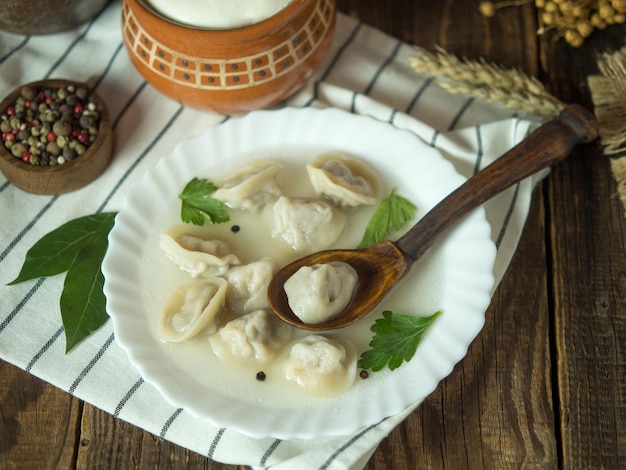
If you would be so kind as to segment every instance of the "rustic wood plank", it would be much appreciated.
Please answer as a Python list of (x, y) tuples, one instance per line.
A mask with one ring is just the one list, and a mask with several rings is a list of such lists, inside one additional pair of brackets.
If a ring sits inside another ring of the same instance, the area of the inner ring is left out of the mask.
[(80, 401), (57, 388), (5, 362), (0, 360), (0, 468), (15, 469), (33, 468), (70, 469), (74, 466), (76, 440), (78, 435), (77, 425), (82, 407)]
[[(602, 153), (597, 142), (584, 147), (554, 172), (548, 192), (555, 327), (560, 420), (559, 430), (562, 443), (562, 468), (622, 468), (626, 459), (626, 352), (624, 348), (626, 333), (626, 223), (606, 157)], [(601, 35), (592, 36), (583, 50), (559, 47), (547, 48), (544, 57), (545, 64), (553, 64), (549, 84), (566, 99), (583, 101), (592, 107), (586, 84), (586, 76), (595, 70), (594, 55), (588, 51), (612, 51), (622, 46), (626, 27), (615, 27)]]
[(518, 467), (535, 468), (556, 468), (558, 451), (554, 433), (555, 421), (552, 394), (550, 339), (550, 316), (547, 286), (546, 259), (544, 234), (545, 228), (542, 191), (539, 187), (535, 192), (533, 203), (520, 245), (487, 314), (487, 324), (480, 339), (483, 346), (483, 361), (485, 365), (485, 398), (480, 398), (481, 408), (481, 431), (476, 438), (483, 438), (487, 467), (502, 468)]
[(550, 194), (550, 204), (552, 219), (554, 298), (561, 424), (564, 468), (619, 468), (626, 460), (626, 352), (624, 348), (626, 333), (626, 225), (607, 164), (598, 151), (588, 147), (556, 172)]

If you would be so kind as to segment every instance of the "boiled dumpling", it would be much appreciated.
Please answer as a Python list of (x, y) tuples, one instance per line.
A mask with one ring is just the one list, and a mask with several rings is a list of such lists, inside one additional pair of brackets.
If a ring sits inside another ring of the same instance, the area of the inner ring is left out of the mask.
[(170, 295), (166, 302), (161, 316), (160, 331), (162, 339), (168, 342), (179, 342), (191, 339), (201, 334), (207, 334), (214, 333), (217, 329), (217, 325), (223, 313), (227, 286), (227, 282), (222, 278), (211, 278), (206, 280), (198, 281), (181, 285)]
[(250, 264), (233, 267), (228, 273), (227, 278), (229, 285), (227, 296), (227, 303), (229, 308), (235, 311), (247, 313), (248, 312), (269, 307), (267, 297), (267, 292), (269, 284), (275, 272), (275, 262), (270, 258), (263, 258)]
[(342, 211), (335, 209), (324, 201), (311, 200), (296, 198), (280, 197), (273, 207), (273, 219), (272, 236), (280, 238), (297, 251), (316, 251), (324, 249), (333, 244), (343, 231), (346, 223), (346, 216)]
[(196, 236), (187, 233), (183, 233), (175, 237), (167, 232), (162, 232), (160, 239), (160, 247), (164, 251), (166, 256), (182, 269), (188, 272), (192, 277), (196, 277), (200, 275), (206, 277), (225, 274), (231, 266), (241, 264), (236, 255), (230, 253), (230, 249), (226, 243), (220, 240), (206, 240)]
[(343, 311), (351, 299), (353, 291), (357, 283), (357, 274), (353, 267), (346, 263), (338, 262), (332, 262), (325, 264), (318, 264), (311, 266), (303, 266), (297, 271), (285, 282), (284, 287), (290, 308), (301, 321), (308, 324), (316, 324), (334, 318)]
[(266, 361), (274, 356), (283, 345), (290, 339), (292, 328), (278, 319), (273, 314), (266, 310), (257, 310), (229, 322), (209, 339), (214, 352), (219, 358), (231, 358), (240, 360), (251, 359), (256, 359), (260, 361)]
[(224, 182), (220, 188), (213, 193), (214, 198), (220, 200), (233, 209), (256, 210), (261, 208), (268, 203), (275, 201), (282, 193), (276, 181), (276, 177), (283, 167), (280, 163), (262, 162), (254, 162), (243, 167), (235, 174)]
[(363, 161), (337, 153), (322, 154), (312, 162), (307, 165), (307, 170), (311, 182), (317, 195), (322, 196), (343, 208), (364, 205), (372, 205), (377, 203), (380, 183), (378, 177), (372, 168)]
[(356, 354), (354, 346), (346, 340), (335, 340), (319, 335), (308, 335), (294, 344), (291, 349), (285, 367), (285, 375), (286, 379), (312, 394), (320, 396), (334, 394), (349, 388), (354, 382), (356, 375)]

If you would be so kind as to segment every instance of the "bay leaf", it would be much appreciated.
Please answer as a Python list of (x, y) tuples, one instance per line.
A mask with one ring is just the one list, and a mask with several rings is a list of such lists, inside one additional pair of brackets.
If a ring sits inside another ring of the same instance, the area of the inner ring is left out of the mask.
[(71, 220), (39, 239), (27, 252), (22, 268), (16, 279), (7, 285), (12, 285), (36, 278), (52, 276), (67, 271), (71, 266), (80, 250), (103, 225), (108, 225), (110, 231), (116, 212), (94, 214)]
[(60, 300), (60, 310), (66, 338), (66, 354), (84, 339), (103, 325), (109, 319), (106, 310), (106, 298), (103, 291), (104, 277), (101, 271), (101, 266), (108, 247), (108, 241), (107, 236), (113, 225), (114, 215), (109, 217), (100, 217), (100, 222), (97, 227), (85, 241), (80, 249), (76, 254), (67, 272)]

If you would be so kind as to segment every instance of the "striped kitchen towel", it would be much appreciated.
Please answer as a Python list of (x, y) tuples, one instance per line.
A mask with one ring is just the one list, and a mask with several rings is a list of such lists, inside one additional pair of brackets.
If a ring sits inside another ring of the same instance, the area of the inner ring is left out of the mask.
[[(152, 386), (144, 381), (116, 343), (110, 321), (67, 356), (58, 304), (64, 276), (57, 276), (7, 287), (8, 283), (16, 277), (28, 249), (46, 233), (72, 219), (97, 212), (119, 210), (126, 193), (161, 156), (168, 154), (179, 141), (195, 136), (208, 127), (221, 124), (228, 116), (195, 111), (164, 97), (144, 81), (131, 64), (122, 44), (120, 27), (121, 1), (113, 1), (95, 20), (74, 30), (47, 36), (24, 37), (0, 31), (0, 96), (25, 83), (46, 78), (67, 78), (90, 83), (108, 104), (115, 136), (114, 160), (97, 180), (83, 189), (60, 196), (41, 196), (23, 192), (0, 177), (0, 358), (9, 362), (91, 404), (156, 435), (215, 460), (258, 468), (293, 469), (333, 469), (362, 468), (381, 440), (418, 405), (352, 435), (305, 440), (252, 439), (229, 429), (219, 428), (167, 403)], [(460, 95), (452, 96), (410, 70), (407, 58), (416, 52), (411, 46), (340, 13), (332, 47), (315, 76), (282, 106), (305, 107), (336, 107), (358, 114), (369, 115), (403, 129), (409, 129), (451, 161), (460, 173), (469, 176), (524, 138), (534, 124), (509, 112)], [(494, 275), (499, 282), (516, 248), (530, 204), (532, 188), (545, 171), (498, 196), (485, 206), (498, 252)]]

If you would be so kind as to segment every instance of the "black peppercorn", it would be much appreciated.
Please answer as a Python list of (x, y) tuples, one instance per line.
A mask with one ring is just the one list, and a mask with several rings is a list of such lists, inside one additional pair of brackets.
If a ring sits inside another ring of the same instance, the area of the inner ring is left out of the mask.
[(259, 371), (256, 375), (256, 380), (261, 381), (265, 381), (266, 377), (266, 375), (263, 371)]

